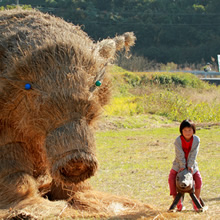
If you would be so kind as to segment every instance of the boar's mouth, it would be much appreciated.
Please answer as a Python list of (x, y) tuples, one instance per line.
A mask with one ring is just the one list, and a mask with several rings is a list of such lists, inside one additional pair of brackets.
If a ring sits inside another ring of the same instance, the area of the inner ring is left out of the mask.
[(192, 185), (187, 185), (183, 183), (179, 183), (178, 185), (177, 183), (177, 188), (183, 192), (186, 192), (192, 189)]
[(177, 186), (177, 191), (180, 192), (190, 192), (192, 190), (192, 186), (183, 187)]
[(95, 174), (96, 170), (97, 170), (98, 164), (97, 160), (95, 156), (82, 151), (76, 150), (78, 151), (71, 151), (62, 156), (56, 161), (56, 165), (52, 167), (52, 175), (56, 181), (61, 182), (62, 182), (67, 185), (76, 184), (87, 179)]

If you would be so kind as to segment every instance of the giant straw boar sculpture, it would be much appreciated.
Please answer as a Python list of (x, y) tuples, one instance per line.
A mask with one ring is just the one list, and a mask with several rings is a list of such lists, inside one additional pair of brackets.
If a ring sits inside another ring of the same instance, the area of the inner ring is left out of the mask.
[(0, 26), (1, 30), (0, 39), (0, 171), (0, 209), (12, 208), (21, 203), (25, 206), (25, 201), (46, 204), (42, 197), (46, 192), (53, 199), (68, 199), (68, 194), (64, 186), (69, 187), (82, 182), (92, 176), (97, 169), (98, 164), (95, 153), (94, 123), (109, 100), (111, 91), (110, 80), (106, 72), (106, 67), (114, 58), (117, 51), (124, 49), (128, 51), (130, 46), (134, 46), (135, 38), (133, 33), (129, 32), (111, 39), (106, 39), (100, 42), (93, 42), (80, 28), (55, 17), (34, 10), (25, 11), (21, 10), (1, 11), (0, 16)]

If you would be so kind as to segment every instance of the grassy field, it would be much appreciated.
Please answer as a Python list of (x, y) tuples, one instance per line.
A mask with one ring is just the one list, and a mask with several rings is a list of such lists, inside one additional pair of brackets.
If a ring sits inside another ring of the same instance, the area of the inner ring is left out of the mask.
[[(97, 143), (97, 156), (100, 163), (100, 167), (96, 176), (91, 179), (91, 183), (94, 188), (102, 191), (135, 199), (154, 207), (161, 214), (153, 215), (149, 219), (220, 219), (220, 213), (219, 209), (220, 205), (220, 162), (219, 164), (220, 152), (220, 88), (203, 82), (195, 76), (189, 73), (173, 73), (165, 72), (139, 73), (129, 72), (114, 65), (111, 70), (113, 86), (113, 98), (111, 103), (106, 107), (100, 128), (96, 135)], [(190, 196), (186, 195), (184, 203), (186, 210), (180, 213), (168, 214), (167, 212), (173, 200), (169, 194), (168, 181), (168, 177), (174, 157), (174, 140), (179, 134), (179, 123), (186, 118), (192, 119), (197, 125), (197, 134), (201, 140), (200, 151), (197, 159), (203, 180), (203, 184), (201, 196), (208, 208), (207, 212), (199, 213), (195, 213), (192, 208)]]
[[(154, 116), (143, 115), (130, 117), (130, 121), (134, 121), (133, 126), (131, 122), (129, 128), (125, 128), (128, 122), (128, 118), (120, 117), (112, 119), (110, 124), (116, 124), (111, 129), (101, 130), (96, 134), (97, 144), (97, 155), (100, 165), (97, 175), (91, 179), (91, 183), (94, 188), (102, 191), (109, 192), (116, 195), (123, 195), (139, 200), (152, 206), (162, 214), (156, 218), (153, 216), (152, 218), (159, 219), (173, 218), (166, 213), (173, 200), (169, 195), (168, 180), (168, 176), (174, 157), (174, 147), (173, 143), (175, 139), (179, 134), (178, 127), (179, 123), (171, 123), (168, 120)], [(200, 151), (197, 159), (203, 180), (203, 184), (201, 196), (208, 207), (208, 211), (201, 213), (195, 213), (192, 209), (189, 195), (186, 195), (184, 203), (186, 210), (175, 215), (175, 219), (220, 219), (220, 213), (219, 209), (220, 205), (220, 172), (219, 174), (220, 166), (219, 160), (220, 152), (220, 129), (219, 124), (214, 125), (208, 124), (199, 124), (197, 127), (197, 134), (201, 140)], [(126, 129), (118, 129), (117, 126), (122, 127)], [(139, 127), (135, 126), (139, 123)]]

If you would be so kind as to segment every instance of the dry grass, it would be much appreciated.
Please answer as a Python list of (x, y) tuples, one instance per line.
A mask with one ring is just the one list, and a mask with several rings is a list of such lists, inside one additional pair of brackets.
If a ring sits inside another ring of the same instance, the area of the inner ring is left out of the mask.
[(196, 89), (179, 89), (179, 91), (183, 96), (188, 97), (189, 97), (189, 101), (190, 100), (194, 103), (200, 103), (204, 102), (212, 104), (212, 103), (219, 104), (220, 102), (220, 87), (215, 87), (213, 88), (208, 89), (210, 90)]

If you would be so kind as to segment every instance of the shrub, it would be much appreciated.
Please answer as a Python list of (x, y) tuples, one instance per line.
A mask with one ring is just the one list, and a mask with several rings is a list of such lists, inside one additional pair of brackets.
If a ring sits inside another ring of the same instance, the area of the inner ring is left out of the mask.
[(133, 87), (139, 86), (140, 84), (140, 77), (132, 73), (130, 73), (126, 72), (125, 74), (124, 72), (124, 78), (125, 82), (132, 86)]
[[(126, 71), (121, 68), (117, 69), (118, 73), (114, 72), (113, 75), (113, 87), (115, 92), (113, 98), (112, 104), (106, 107), (106, 115), (119, 116), (145, 114), (154, 114), (167, 117), (169, 120), (180, 121), (187, 117), (197, 122), (216, 122), (220, 121), (220, 102), (218, 97), (219, 91), (217, 87), (204, 82), (192, 74), (186, 73), (168, 73), (164, 72), (160, 73), (135, 73)], [(212, 95), (209, 96), (209, 91), (212, 91)], [(203, 99), (204, 96), (208, 96), (209, 98)], [(202, 92), (205, 95), (201, 95), (201, 90)]]

